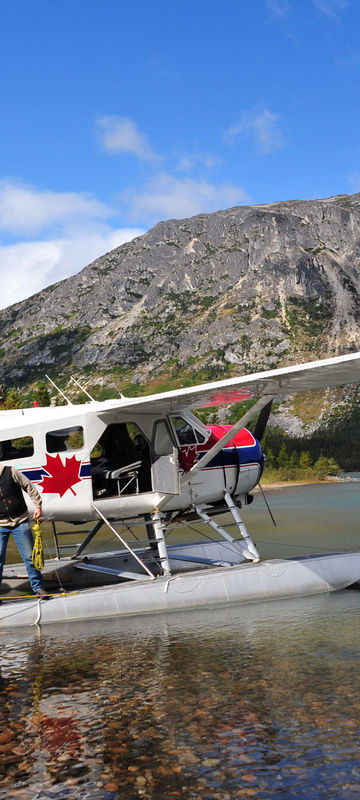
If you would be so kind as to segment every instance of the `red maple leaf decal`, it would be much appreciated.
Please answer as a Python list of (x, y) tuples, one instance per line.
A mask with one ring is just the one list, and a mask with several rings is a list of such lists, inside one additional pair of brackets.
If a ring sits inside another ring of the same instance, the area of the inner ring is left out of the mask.
[(63, 464), (59, 454), (54, 457), (47, 454), (47, 462), (44, 468), (48, 474), (42, 478), (42, 482), (43, 493), (59, 493), (61, 498), (69, 488), (75, 496), (76, 493), (72, 487), (81, 480), (79, 476), (80, 461), (76, 459), (75, 455), (65, 460), (65, 464)]

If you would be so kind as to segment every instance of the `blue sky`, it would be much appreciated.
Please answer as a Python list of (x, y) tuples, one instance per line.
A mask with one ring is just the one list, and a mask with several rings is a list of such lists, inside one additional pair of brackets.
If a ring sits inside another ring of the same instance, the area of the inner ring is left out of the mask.
[(357, 0), (187, 0), (177, 4), (162, 0), (30, 0), (4, 0), (0, 7), (1, 107), (0, 144), (0, 307), (5, 307), (79, 270), (98, 256), (152, 227), (159, 220), (184, 217), (243, 204), (256, 204), (296, 198), (310, 199), (360, 191), (360, 7)]

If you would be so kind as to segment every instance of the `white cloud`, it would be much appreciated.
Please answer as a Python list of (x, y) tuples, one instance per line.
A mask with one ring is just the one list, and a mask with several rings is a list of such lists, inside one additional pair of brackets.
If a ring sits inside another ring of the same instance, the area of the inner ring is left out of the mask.
[(105, 116), (98, 120), (98, 124), (103, 132), (103, 145), (105, 149), (111, 152), (118, 153), (122, 152), (134, 155), (141, 160), (152, 161), (158, 160), (158, 157), (151, 147), (145, 134), (140, 131), (133, 120), (116, 116)]
[(267, 5), (271, 14), (277, 18), (281, 18), (287, 15), (290, 8), (289, 2), (286, 0), (267, 0)]
[(104, 253), (143, 233), (143, 228), (113, 228), (106, 218), (114, 214), (113, 210), (94, 198), (83, 194), (44, 191), (18, 183), (1, 181), (0, 186), (0, 226), (3, 242), (0, 246), (0, 272), (1, 288), (0, 307), (4, 308), (27, 297), (52, 283), (72, 275)]
[(348, 0), (313, 0), (313, 4), (318, 11), (323, 14), (334, 18), (338, 17), (348, 6)]
[(255, 112), (244, 112), (236, 123), (227, 130), (224, 135), (224, 140), (230, 144), (234, 143), (239, 137), (252, 138), (260, 152), (267, 154), (279, 149), (283, 146), (283, 137), (279, 125), (279, 116), (265, 108), (261, 113)]
[(176, 166), (176, 170), (179, 172), (185, 172), (189, 173), (193, 171), (198, 167), (205, 167), (206, 170), (210, 171), (221, 163), (221, 157), (210, 154), (194, 153), (190, 153), (181, 156)]
[(19, 183), (7, 181), (0, 181), (0, 231), (26, 235), (33, 235), (47, 229), (61, 227), (75, 221), (95, 219), (103, 219), (110, 214), (110, 209), (90, 195), (78, 193), (60, 193), (42, 190)]
[(240, 204), (250, 200), (243, 188), (227, 183), (216, 185), (203, 180), (196, 180), (188, 178), (178, 179), (167, 173), (163, 173), (152, 178), (140, 193), (133, 193), (130, 203), (130, 214), (132, 219), (139, 220), (146, 220), (146, 224), (163, 219), (188, 217), (201, 213), (207, 213)]
[(1, 304), (2, 309), (34, 293), (49, 283), (46, 279), (48, 273), (52, 268), (59, 256), (59, 247), (57, 242), (28, 242), (0, 247)]

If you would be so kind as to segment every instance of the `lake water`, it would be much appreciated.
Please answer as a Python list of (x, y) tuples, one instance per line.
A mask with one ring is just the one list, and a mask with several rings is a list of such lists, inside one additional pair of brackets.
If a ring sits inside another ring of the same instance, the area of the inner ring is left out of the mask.
[[(78, 625), (58, 626), (1, 634), (0, 799), (46, 800), (52, 798), (143, 799), (230, 800), (234, 798), (323, 800), (360, 798), (359, 728), (360, 724), (360, 589), (351, 589), (325, 596), (244, 605), (226, 609)], [(264, 557), (359, 549), (360, 482), (289, 488), (267, 493), (278, 527), (273, 527), (260, 494), (243, 515)]]

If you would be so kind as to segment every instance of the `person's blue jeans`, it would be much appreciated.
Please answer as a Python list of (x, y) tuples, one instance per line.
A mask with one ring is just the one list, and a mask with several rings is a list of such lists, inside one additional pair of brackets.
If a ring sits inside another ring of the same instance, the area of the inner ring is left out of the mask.
[(19, 552), (25, 564), (32, 589), (36, 592), (43, 587), (41, 572), (36, 569), (32, 563), (32, 554), (34, 542), (29, 522), (25, 521), (14, 527), (6, 526), (0, 526), (0, 584), (2, 579), (3, 568), (5, 563), (7, 546), (10, 535), (12, 534)]

